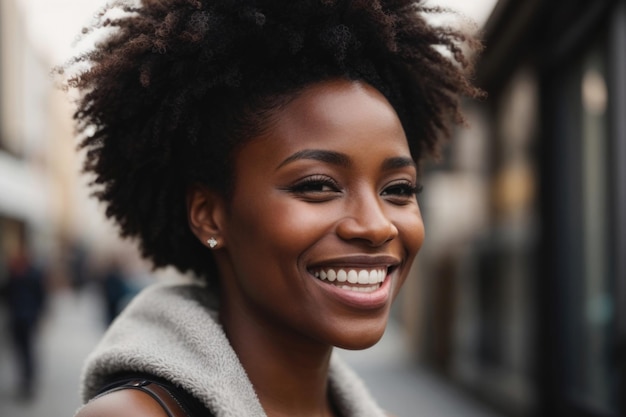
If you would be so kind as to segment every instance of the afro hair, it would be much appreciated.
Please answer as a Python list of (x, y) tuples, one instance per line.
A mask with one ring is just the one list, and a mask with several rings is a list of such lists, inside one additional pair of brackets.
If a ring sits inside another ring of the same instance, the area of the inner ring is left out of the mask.
[[(389, 0), (143, 0), (138, 6), (116, 1), (102, 10), (95, 25), (84, 32), (105, 28), (111, 29), (103, 40), (59, 70), (89, 65), (68, 78), (67, 85), (81, 92), (75, 116), (81, 147), (86, 150), (85, 171), (94, 175), (94, 194), (105, 204), (107, 216), (118, 223), (122, 236), (137, 239), (142, 253), (156, 268), (171, 265), (183, 272), (191, 271), (214, 284), (217, 270), (212, 257), (191, 232), (187, 223), (186, 196), (189, 185), (199, 183), (228, 195), (231, 177), (231, 161), (235, 148), (259, 133), (270, 114), (310, 83), (340, 77), (368, 82), (384, 94), (396, 111), (405, 130), (413, 158), (419, 162), (424, 156), (436, 154), (439, 141), (449, 135), (450, 122), (461, 123), (460, 96), (479, 97), (482, 93), (468, 82), (472, 53), (480, 47), (479, 42), (460, 29), (430, 25), (423, 15), (443, 10), (424, 6), (421, 1)], [(122, 10), (116, 16), (111, 10)]]

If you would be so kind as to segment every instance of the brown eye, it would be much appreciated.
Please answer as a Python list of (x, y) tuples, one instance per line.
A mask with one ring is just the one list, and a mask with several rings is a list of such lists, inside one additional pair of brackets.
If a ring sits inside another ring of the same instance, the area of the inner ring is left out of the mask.
[(337, 183), (331, 178), (323, 175), (314, 175), (300, 180), (288, 188), (288, 191), (293, 194), (298, 195), (305, 199), (313, 201), (325, 201), (331, 199), (341, 192), (341, 190)]
[(413, 198), (421, 191), (421, 187), (414, 186), (413, 183), (405, 182), (391, 184), (387, 187), (381, 192), (381, 196), (388, 197), (393, 202), (403, 203)]
[(301, 183), (292, 188), (292, 192), (298, 192), (302, 193), (307, 192), (330, 192), (337, 191), (336, 187), (331, 183), (319, 181), (306, 181), (308, 182)]

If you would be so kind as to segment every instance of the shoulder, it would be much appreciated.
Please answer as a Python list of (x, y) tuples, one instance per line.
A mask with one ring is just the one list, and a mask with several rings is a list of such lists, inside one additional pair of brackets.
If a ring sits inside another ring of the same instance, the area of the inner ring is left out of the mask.
[(74, 417), (168, 417), (168, 415), (161, 405), (150, 395), (144, 391), (133, 389), (120, 389), (95, 398), (82, 407)]

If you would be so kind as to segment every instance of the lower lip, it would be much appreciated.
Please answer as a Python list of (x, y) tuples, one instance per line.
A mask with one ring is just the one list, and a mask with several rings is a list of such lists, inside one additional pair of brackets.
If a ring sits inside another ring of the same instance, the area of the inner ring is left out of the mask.
[(390, 297), (391, 282), (392, 278), (391, 275), (387, 275), (379, 288), (371, 292), (361, 292), (343, 289), (335, 285), (322, 281), (318, 278), (312, 277), (325, 292), (329, 293), (330, 296), (353, 308), (362, 309), (375, 309), (383, 307), (386, 305)]

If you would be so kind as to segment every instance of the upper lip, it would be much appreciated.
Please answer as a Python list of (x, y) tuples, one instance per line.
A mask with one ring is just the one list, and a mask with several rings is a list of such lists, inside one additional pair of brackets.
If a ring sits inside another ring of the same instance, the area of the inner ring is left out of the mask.
[(347, 256), (343, 256), (326, 259), (322, 261), (318, 261), (313, 264), (309, 265), (308, 269), (311, 269), (325, 267), (361, 267), (365, 268), (372, 267), (392, 267), (400, 264), (401, 262), (399, 258), (389, 255), (351, 255)]

